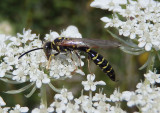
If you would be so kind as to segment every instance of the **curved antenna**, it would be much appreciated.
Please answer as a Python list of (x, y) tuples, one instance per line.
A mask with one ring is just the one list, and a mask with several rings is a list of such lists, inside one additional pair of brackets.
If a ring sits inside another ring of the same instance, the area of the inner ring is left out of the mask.
[(35, 48), (37, 49), (33, 49), (28, 51), (24, 53), (20, 56), (17, 58), (19, 59), (25, 55), (25, 54), (29, 54), (27, 53), (37, 50), (42, 49), (44, 48)]

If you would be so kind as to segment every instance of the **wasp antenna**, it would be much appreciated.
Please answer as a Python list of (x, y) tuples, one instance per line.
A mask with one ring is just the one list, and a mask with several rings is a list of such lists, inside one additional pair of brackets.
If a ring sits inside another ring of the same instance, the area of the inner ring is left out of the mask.
[(24, 55), (29, 53), (30, 52), (41, 49), (44, 49), (42, 48), (35, 48), (37, 49), (33, 49), (28, 51), (24, 53), (20, 56), (19, 56), (18, 60), (19, 59), (24, 56)]

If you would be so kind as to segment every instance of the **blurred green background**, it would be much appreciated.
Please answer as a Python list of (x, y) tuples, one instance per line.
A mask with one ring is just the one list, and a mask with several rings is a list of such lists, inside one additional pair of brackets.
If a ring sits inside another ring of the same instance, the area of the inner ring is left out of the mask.
[[(12, 35), (16, 35), (16, 33), (22, 33), (23, 28), (30, 29), (32, 30), (32, 33), (40, 34), (41, 40), (46, 34), (50, 32), (50, 30), (60, 32), (68, 26), (70, 25), (74, 25), (78, 27), (79, 31), (84, 38), (112, 39), (112, 37), (108, 34), (106, 29), (104, 29), (104, 23), (100, 19), (101, 17), (106, 16), (112, 16), (112, 13), (107, 11), (90, 7), (91, 0), (4, 0), (6, 1), (1, 1), (0, 6), (0, 33), (4, 33)], [(120, 88), (120, 91), (127, 90), (133, 90), (136, 88), (136, 84), (143, 78), (142, 70), (141, 73), (138, 69), (145, 61), (148, 55), (146, 54), (138, 57), (126, 54), (121, 51), (117, 48), (113, 49), (100, 49), (96, 50), (106, 58), (114, 68), (116, 75), (117, 82), (112, 82), (100, 69), (100, 68), (95, 65), (90, 60), (90, 65), (91, 71), (96, 74), (96, 80), (104, 80), (108, 84), (104, 87), (101, 87), (108, 96), (113, 93), (115, 88)], [(11, 95), (5, 94), (2, 92), (9, 90), (17, 89), (22, 87), (22, 85), (17, 86), (4, 83), (0, 81), (0, 87), (1, 95), (4, 99), (8, 106), (12, 106), (15, 104), (19, 104), (22, 106), (27, 106), (31, 108), (38, 107), (41, 99), (37, 96), (40, 91), (38, 89), (28, 100), (24, 95), (29, 93), (29, 91), (24, 92), (24, 94)], [(56, 87), (60, 88), (64, 86), (74, 93), (74, 96), (77, 97), (81, 95), (82, 86), (81, 83), (82, 80), (86, 80), (86, 76), (80, 77), (76, 75), (73, 79), (61, 81), (56, 81), (53, 83)], [(47, 87), (49, 104), (53, 101), (54, 93), (49, 87)], [(88, 72), (87, 63), (85, 59), (85, 65), (83, 68), (87, 75)]]

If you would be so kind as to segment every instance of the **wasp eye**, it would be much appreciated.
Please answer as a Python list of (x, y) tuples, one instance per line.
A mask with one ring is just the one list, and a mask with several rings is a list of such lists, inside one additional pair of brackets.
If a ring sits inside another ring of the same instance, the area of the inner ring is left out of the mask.
[(50, 50), (51, 46), (51, 42), (46, 42), (43, 47), (44, 49), (48, 49), (49, 48)]
[(46, 56), (48, 60), (51, 54), (52, 48), (51, 46), (52, 42), (46, 42), (43, 47), (44, 52), (46, 55)]

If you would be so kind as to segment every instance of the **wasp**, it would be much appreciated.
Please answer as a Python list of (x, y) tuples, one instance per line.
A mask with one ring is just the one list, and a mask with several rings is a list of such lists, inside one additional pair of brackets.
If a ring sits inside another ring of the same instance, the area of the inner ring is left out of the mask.
[[(23, 56), (28, 53), (36, 50), (43, 49), (48, 61), (52, 60), (51, 59), (51, 57), (56, 56), (62, 52), (69, 52), (77, 50), (82, 51), (88, 54), (89, 58), (98, 66), (102, 69), (102, 71), (108, 75), (111, 80), (115, 81), (115, 73), (112, 67), (106, 59), (101, 55), (92, 49), (93, 48), (97, 48), (101, 47), (103, 48), (118, 47), (121, 45), (117, 42), (109, 40), (101, 40), (95, 39), (77, 38), (72, 38), (58, 37), (60, 38), (56, 38), (53, 42), (49, 41), (44, 44), (42, 48), (38, 48), (30, 50), (24, 53), (20, 56), (19, 55), (19, 59)], [(52, 54), (52, 50), (56, 50), (56, 53), (54, 54)]]

